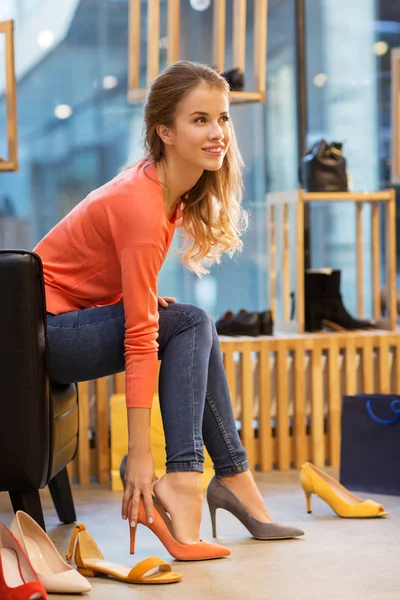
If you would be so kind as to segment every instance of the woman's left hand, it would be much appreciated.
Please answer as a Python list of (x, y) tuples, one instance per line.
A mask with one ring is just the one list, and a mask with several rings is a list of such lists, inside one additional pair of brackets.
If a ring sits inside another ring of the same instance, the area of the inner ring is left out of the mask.
[(176, 301), (176, 299), (171, 297), (158, 297), (158, 302), (161, 306), (166, 307), (167, 307), (169, 303), (175, 303)]

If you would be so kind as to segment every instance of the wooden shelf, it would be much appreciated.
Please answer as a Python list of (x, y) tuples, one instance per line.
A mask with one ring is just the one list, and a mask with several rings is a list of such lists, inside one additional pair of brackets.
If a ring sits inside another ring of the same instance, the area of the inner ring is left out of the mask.
[(303, 192), (302, 197), (304, 201), (328, 201), (375, 202), (388, 201), (390, 198), (391, 190), (384, 190), (376, 192), (338, 192), (334, 193), (318, 192)]
[[(367, 239), (364, 235), (365, 220), (363, 214), (365, 205), (371, 204), (368, 216), (370, 221), (371, 241), (371, 272), (373, 317), (376, 321), (382, 317), (381, 312), (380, 289), (382, 284), (381, 277), (381, 264), (380, 257), (382, 236), (385, 244), (385, 282), (389, 293), (388, 310), (391, 330), (395, 331), (397, 322), (396, 293), (396, 197), (394, 189), (366, 192), (308, 192), (299, 189), (267, 194), (269, 278), (269, 307), (275, 316), (276, 324), (288, 331), (304, 332), (304, 271), (304, 213), (306, 202), (349, 202), (354, 205), (355, 215), (355, 226), (354, 237), (356, 253), (357, 299), (357, 317), (364, 318), (365, 300), (364, 261)], [(291, 271), (295, 270), (295, 282), (296, 314), (293, 320), (290, 315)], [(277, 318), (277, 299), (278, 271), (281, 275), (280, 281), (282, 304), (282, 318)], [(384, 237), (381, 230), (381, 216), (384, 216)], [(290, 211), (294, 216), (294, 220), (289, 217)], [(282, 251), (277, 249), (281, 243)]]
[(16, 171), (18, 167), (18, 165), (17, 161), (6, 161), (0, 158), (0, 171)]
[(240, 350), (250, 343), (251, 351), (256, 352), (260, 350), (260, 345), (268, 341), (271, 345), (272, 350), (278, 349), (280, 343), (283, 342), (290, 345), (291, 342), (303, 341), (307, 347), (312, 347), (314, 341), (317, 342), (323, 340), (325, 344), (332, 340), (336, 340), (341, 343), (353, 339), (361, 343), (365, 338), (376, 340), (383, 337), (391, 341), (395, 340), (400, 343), (400, 328), (396, 327), (394, 331), (380, 329), (360, 330), (331, 331), (311, 332), (293, 332), (278, 330), (275, 329), (273, 336), (258, 335), (260, 336), (228, 336), (220, 335), (218, 336), (220, 344), (232, 344)]
[(259, 103), (263, 103), (265, 100), (264, 94), (257, 92), (237, 92), (233, 91), (231, 94), (231, 104), (242, 104)]
[(1, 72), (5, 66), (5, 94), (6, 116), (7, 155), (7, 159), (0, 158), (0, 171), (16, 171), (18, 168), (18, 155), (17, 148), (18, 144), (17, 135), (17, 117), (16, 94), (16, 83), (14, 53), (14, 20), (0, 22), (0, 38), (5, 37), (4, 50), (5, 63), (0, 65)]
[[(145, 92), (139, 89), (142, 65), (141, 56), (142, 44), (146, 45), (145, 52), (146, 76), (146, 89), (150, 86), (160, 71), (161, 0), (148, 0), (144, 3), (139, 0), (129, 0), (128, 35), (128, 102), (133, 104), (145, 102)], [(265, 101), (266, 80), (268, 0), (255, 0), (252, 32), (254, 40), (251, 56), (253, 64), (251, 81), (247, 83), (255, 92), (232, 92), (232, 104), (260, 103)], [(226, 69), (227, 43), (227, 29), (226, 0), (213, 0), (212, 31), (212, 57), (211, 62), (220, 73)], [(246, 57), (246, 26), (248, 14), (246, 7), (246, 0), (235, 0), (232, 2), (234, 15), (231, 39), (232, 47), (232, 61), (234, 66), (245, 74), (247, 64)], [(167, 64), (170, 65), (184, 56), (180, 56), (181, 27), (180, 0), (165, 0), (167, 15)], [(141, 29), (141, 14), (145, 9), (147, 14), (147, 39), (143, 40), (144, 33)]]

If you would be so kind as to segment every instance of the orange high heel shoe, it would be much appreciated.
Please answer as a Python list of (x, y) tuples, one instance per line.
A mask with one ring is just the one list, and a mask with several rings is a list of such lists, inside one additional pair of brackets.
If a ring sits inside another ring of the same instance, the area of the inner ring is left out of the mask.
[(40, 582), (30, 563), (28, 558), (16, 539), (4, 524), (0, 524), (0, 598), (3, 600), (47, 600), (48, 596), (43, 586)]
[[(231, 553), (229, 549), (223, 546), (201, 540), (197, 543), (191, 544), (185, 544), (176, 540), (172, 532), (172, 523), (169, 516), (154, 497), (154, 521), (150, 525), (147, 521), (143, 502), (140, 502), (137, 522), (149, 528), (158, 538), (163, 544), (174, 559), (182, 561), (194, 561), (209, 560), (229, 556)], [(130, 535), (130, 553), (134, 555), (135, 549), (135, 543), (137, 526), (132, 528), (129, 521)], [(130, 506), (127, 513), (130, 514)]]

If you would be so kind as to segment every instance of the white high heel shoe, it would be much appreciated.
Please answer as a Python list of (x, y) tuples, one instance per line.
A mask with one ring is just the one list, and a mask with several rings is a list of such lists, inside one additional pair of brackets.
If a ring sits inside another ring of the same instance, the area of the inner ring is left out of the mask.
[(66, 593), (83, 593), (91, 590), (91, 584), (79, 573), (72, 567), (63, 560), (53, 543), (40, 526), (26, 513), (22, 511), (17, 511), (12, 522), (10, 529), (28, 556), (31, 563), (40, 581), (47, 592), (63, 594)]

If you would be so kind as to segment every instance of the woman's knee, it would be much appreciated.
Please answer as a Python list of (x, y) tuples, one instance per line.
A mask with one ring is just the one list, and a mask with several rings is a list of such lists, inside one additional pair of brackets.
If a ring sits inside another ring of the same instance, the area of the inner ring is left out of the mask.
[(213, 335), (212, 332), (213, 321), (211, 316), (207, 312), (200, 308), (194, 305), (190, 304), (181, 304), (182, 310), (185, 316), (184, 319), (186, 322), (187, 326), (195, 327), (204, 336), (212, 340)]

